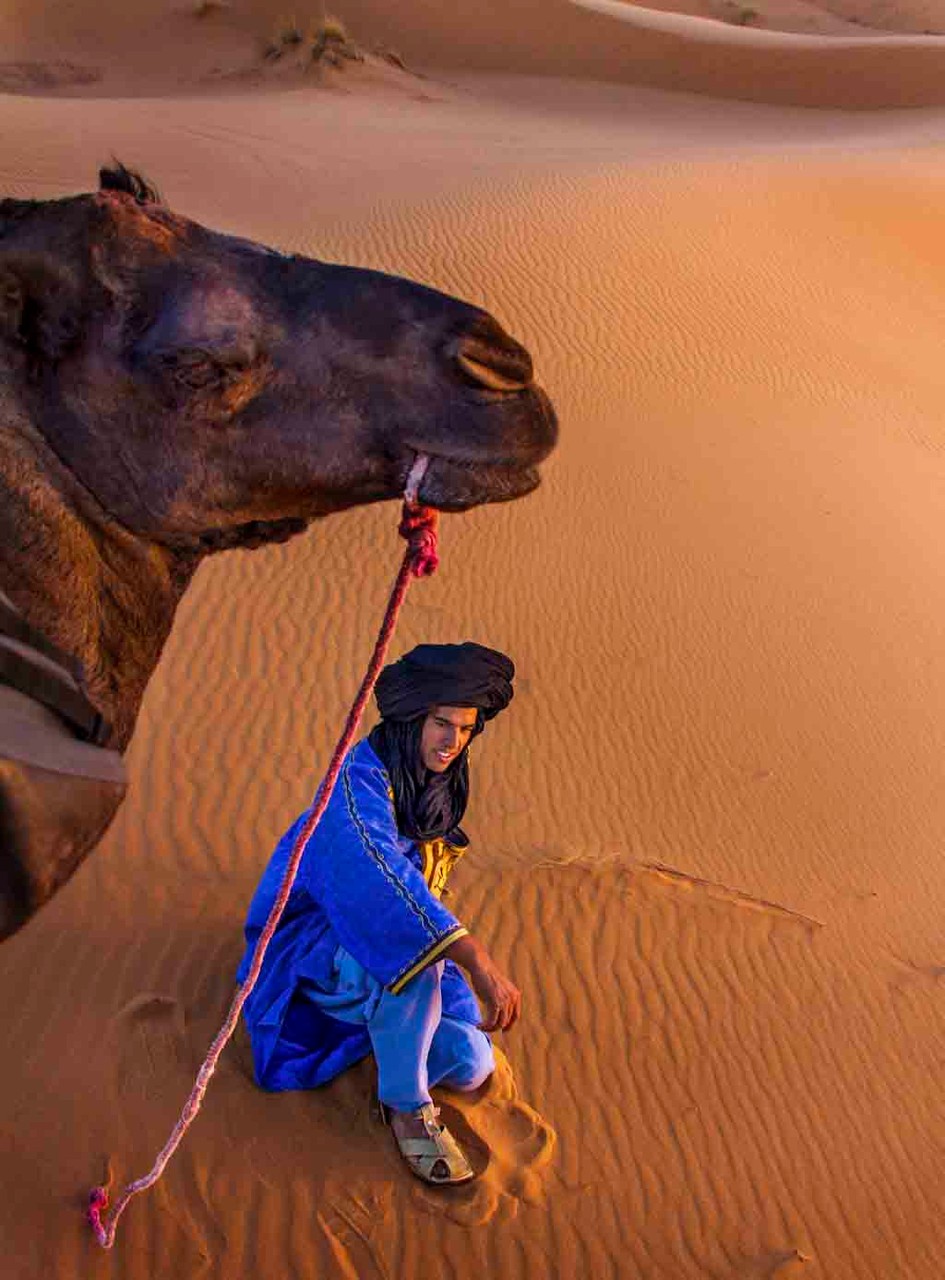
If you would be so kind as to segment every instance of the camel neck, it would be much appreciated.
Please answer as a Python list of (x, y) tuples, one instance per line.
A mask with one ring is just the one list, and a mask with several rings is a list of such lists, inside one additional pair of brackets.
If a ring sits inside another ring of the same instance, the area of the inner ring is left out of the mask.
[(135, 536), (104, 512), (29, 424), (8, 423), (0, 427), (0, 449), (5, 462), (0, 473), (0, 589), (29, 623), (81, 667), (87, 698), (113, 728), (109, 745), (123, 751), (131, 737), (143, 695), (171, 628), (176, 607), (196, 567), (196, 560), (188, 560)]

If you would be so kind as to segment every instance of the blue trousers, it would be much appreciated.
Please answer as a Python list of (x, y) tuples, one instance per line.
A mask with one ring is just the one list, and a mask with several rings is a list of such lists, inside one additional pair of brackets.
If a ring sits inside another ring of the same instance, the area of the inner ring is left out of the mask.
[(430, 1087), (440, 1084), (457, 1091), (476, 1090), (496, 1068), (491, 1043), (487, 1035), (472, 1023), (442, 1015), (441, 985), (444, 966), (442, 960), (424, 968), (396, 995), (391, 994), (366, 972), (350, 954), (340, 947), (335, 958), (336, 982), (333, 992), (307, 990), (306, 998), (314, 1000), (324, 1012), (343, 1021), (364, 1025), (368, 1030), (378, 1070), (378, 1095), (381, 1102), (397, 1111), (411, 1111), (431, 1102)]

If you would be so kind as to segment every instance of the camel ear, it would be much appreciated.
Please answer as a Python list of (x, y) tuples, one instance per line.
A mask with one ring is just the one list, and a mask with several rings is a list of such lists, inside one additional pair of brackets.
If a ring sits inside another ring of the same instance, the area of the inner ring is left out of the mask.
[(0, 257), (0, 339), (11, 342), (22, 348), (34, 362), (56, 361), (62, 358), (78, 338), (82, 318), (78, 302), (79, 292), (72, 277), (55, 262), (41, 255), (17, 255), (5, 254)]

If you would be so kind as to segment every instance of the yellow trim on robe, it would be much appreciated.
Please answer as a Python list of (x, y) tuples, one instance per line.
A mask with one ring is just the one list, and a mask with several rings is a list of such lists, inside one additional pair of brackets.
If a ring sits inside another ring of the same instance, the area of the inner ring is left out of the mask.
[(440, 939), (412, 965), (410, 969), (396, 980), (388, 989), (394, 995), (399, 994), (406, 984), (423, 969), (433, 962), (454, 942), (460, 938), (468, 935), (469, 931), (464, 926), (460, 926)]

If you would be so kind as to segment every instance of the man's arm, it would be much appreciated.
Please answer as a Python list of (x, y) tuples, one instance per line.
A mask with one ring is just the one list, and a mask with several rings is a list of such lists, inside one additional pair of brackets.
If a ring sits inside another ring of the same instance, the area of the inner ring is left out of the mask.
[(406, 854), (410, 842), (399, 836), (385, 774), (357, 747), (348, 755), (321, 824), (317, 827), (305, 852), (297, 883), (305, 887), (324, 912), (339, 942), (371, 976), (393, 994), (398, 994), (416, 973), (442, 956), (450, 944), (466, 933), (464, 926), (430, 890), (423, 875)]
[(483, 1018), (479, 1025), (485, 1031), (508, 1031), (518, 1019), (521, 1009), (521, 994), (518, 988), (500, 971), (483, 945), (472, 934), (466, 934), (449, 945), (443, 954), (464, 969), (468, 975), (473, 989), (483, 1006)]

